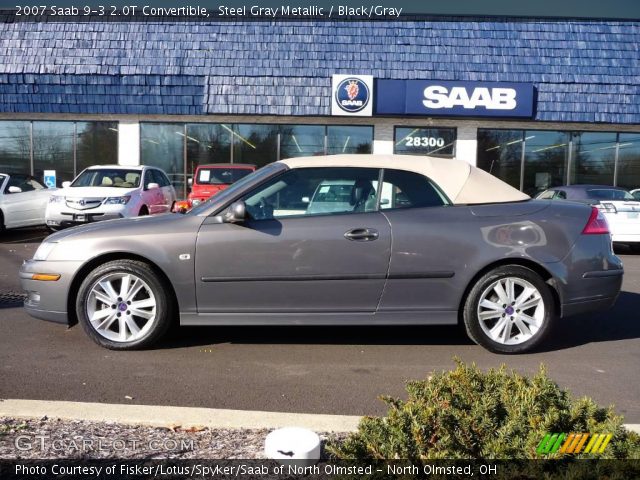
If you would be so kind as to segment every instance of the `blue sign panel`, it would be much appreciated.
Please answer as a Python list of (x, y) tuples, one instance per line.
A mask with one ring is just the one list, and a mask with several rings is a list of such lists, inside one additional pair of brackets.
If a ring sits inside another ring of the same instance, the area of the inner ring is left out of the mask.
[(44, 170), (44, 183), (47, 188), (56, 188), (56, 171), (54, 170)]
[(534, 113), (534, 84), (522, 83), (492, 82), (472, 82), (425, 80), (378, 80), (376, 86), (376, 95), (375, 114), (380, 115), (458, 116), (473, 117), (512, 117), (531, 118)]

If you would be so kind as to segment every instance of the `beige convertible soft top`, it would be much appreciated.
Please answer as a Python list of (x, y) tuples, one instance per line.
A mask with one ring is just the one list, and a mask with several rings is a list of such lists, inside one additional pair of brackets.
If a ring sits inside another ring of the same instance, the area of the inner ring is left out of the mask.
[(433, 180), (445, 193), (454, 204), (466, 204), (497, 203), (526, 200), (530, 197), (490, 174), (469, 164), (466, 161), (434, 157), (401, 155), (362, 155), (352, 154), (315, 157), (304, 157), (281, 160), (281, 162), (292, 168), (327, 167), (355, 167), (386, 168), (404, 170), (419, 173)]

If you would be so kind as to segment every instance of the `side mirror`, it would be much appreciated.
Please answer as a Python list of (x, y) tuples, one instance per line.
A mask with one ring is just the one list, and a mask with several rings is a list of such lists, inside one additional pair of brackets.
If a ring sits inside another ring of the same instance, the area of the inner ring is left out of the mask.
[(388, 205), (390, 204), (390, 200), (388, 198), (384, 198), (380, 200), (380, 205)]
[(223, 221), (226, 223), (236, 223), (243, 222), (246, 218), (246, 206), (243, 200), (239, 200), (233, 203), (232, 203), (227, 212), (223, 216)]
[(193, 184), (193, 178), (191, 177), (189, 177), (187, 181), (189, 187), (190, 185), (190, 188)]
[(9, 186), (8, 191), (8, 193), (21, 193), (22, 191), (23, 190), (19, 187), (15, 186)]
[(157, 189), (159, 188), (159, 184), (157, 183), (152, 183), (154, 182), (150, 183), (149, 183), (147, 187), (147, 190)]
[(305, 204), (311, 203), (310, 202), (310, 197), (306, 196), (304, 197), (302, 197), (301, 202)]
[(66, 181), (62, 183), (62, 188), (67, 188), (71, 186), (71, 182), (70, 181)]

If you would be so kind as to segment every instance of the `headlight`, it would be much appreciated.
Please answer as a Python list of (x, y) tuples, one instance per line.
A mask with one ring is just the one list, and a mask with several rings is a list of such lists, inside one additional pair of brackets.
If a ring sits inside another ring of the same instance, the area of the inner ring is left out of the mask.
[(60, 203), (64, 201), (64, 196), (52, 195), (49, 197), (49, 203)]
[(34, 254), (33, 259), (38, 261), (42, 261), (46, 260), (49, 255), (55, 246), (56, 246), (56, 242), (42, 242)]
[(110, 197), (105, 200), (104, 204), (109, 205), (125, 205), (129, 201), (131, 197), (130, 195), (125, 195), (127, 196), (114, 197)]

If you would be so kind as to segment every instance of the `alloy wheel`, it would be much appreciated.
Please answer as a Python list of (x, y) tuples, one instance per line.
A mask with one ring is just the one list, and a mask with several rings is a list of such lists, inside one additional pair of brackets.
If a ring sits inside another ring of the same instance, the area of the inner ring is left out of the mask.
[(490, 284), (481, 294), (477, 309), (477, 318), (484, 333), (495, 342), (505, 345), (516, 345), (524, 343), (534, 337), (543, 325), (545, 318), (545, 304), (541, 294), (535, 286), (526, 280), (516, 277), (504, 277)]
[(85, 303), (85, 309), (88, 320), (95, 331), (104, 338), (114, 342), (133, 342), (145, 336), (153, 326), (157, 319), (157, 302), (152, 290), (144, 280), (132, 273), (110, 273), (98, 279), (91, 287)]

